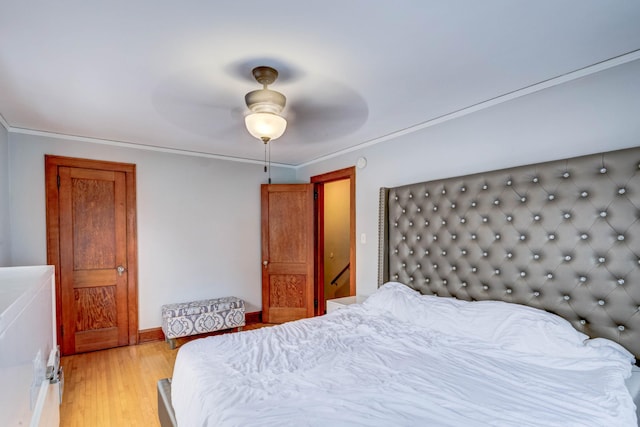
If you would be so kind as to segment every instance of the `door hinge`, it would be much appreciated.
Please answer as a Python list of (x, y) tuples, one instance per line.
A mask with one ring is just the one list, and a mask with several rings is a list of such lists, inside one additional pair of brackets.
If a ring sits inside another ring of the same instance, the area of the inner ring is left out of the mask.
[(60, 175), (57, 175), (57, 187), (60, 188)]
[(318, 308), (318, 300), (316, 299), (314, 299), (314, 308)]
[(314, 191), (314, 200), (318, 200), (318, 192), (316, 191)]

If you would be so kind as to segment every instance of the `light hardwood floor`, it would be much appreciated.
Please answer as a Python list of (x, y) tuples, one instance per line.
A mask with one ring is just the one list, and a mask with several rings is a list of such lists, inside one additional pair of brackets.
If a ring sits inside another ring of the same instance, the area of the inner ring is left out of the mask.
[[(157, 411), (157, 380), (164, 378), (171, 377), (176, 356), (180, 346), (194, 338), (183, 338), (177, 340), (178, 347), (172, 351), (166, 342), (155, 342), (63, 357), (61, 361), (64, 371), (64, 391), (60, 413), (60, 427), (150, 427), (159, 426)], [(244, 328), (253, 329), (265, 326), (264, 324), (255, 324)]]
[(159, 379), (171, 376), (178, 349), (171, 351), (165, 342), (154, 342), (133, 346), (123, 347), (65, 357), (61, 360), (65, 377), (63, 398), (60, 410), (60, 427), (143, 426), (158, 426), (156, 384)]

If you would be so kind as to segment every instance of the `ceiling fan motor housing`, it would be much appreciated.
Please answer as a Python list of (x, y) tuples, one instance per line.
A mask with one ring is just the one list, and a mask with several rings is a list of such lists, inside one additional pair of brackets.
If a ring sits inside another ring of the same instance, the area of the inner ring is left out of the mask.
[(286, 105), (286, 98), (282, 93), (268, 89), (267, 86), (273, 83), (278, 78), (278, 71), (271, 67), (265, 66), (254, 67), (252, 71), (254, 78), (263, 85), (262, 89), (249, 92), (245, 96), (245, 101), (248, 108), (253, 112), (264, 112), (280, 114)]
[(245, 95), (245, 101), (248, 108), (253, 112), (268, 112), (278, 114), (282, 112), (286, 104), (286, 98), (282, 93), (268, 89), (262, 89), (256, 90), (250, 92)]

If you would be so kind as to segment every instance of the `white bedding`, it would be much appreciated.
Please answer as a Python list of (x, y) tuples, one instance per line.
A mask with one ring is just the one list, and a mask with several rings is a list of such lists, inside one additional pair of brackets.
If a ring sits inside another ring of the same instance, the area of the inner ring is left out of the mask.
[(217, 336), (189, 342), (180, 349), (175, 365), (172, 386), (172, 399), (179, 427), (214, 426), (538, 426), (636, 426), (635, 407), (624, 382), (630, 375), (633, 356), (619, 345), (604, 339), (588, 340), (559, 317), (537, 310), (505, 303), (468, 303), (445, 298), (421, 297), (403, 285), (387, 284), (363, 304), (353, 305), (324, 316), (246, 332)]

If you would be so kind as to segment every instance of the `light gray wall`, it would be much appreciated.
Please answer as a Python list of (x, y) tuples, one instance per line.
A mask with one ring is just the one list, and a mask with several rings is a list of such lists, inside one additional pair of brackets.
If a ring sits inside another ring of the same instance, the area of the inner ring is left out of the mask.
[[(46, 237), (44, 171), (44, 154), (50, 154), (131, 163), (137, 164), (137, 191), (139, 275), (139, 326), (141, 330), (161, 326), (161, 304), (233, 295), (244, 299), (252, 312), (261, 308), (260, 216), (260, 184), (266, 182), (262, 165), (243, 163), (149, 151), (39, 136), (9, 133), (9, 152), (11, 168), (11, 234), (12, 260), (14, 265), (46, 264)], [(272, 168), (273, 183), (295, 180), (295, 170), (288, 168)]]
[[(305, 180), (312, 176), (353, 165), (360, 156), (366, 157), (368, 165), (356, 171), (357, 293), (364, 295), (372, 293), (377, 287), (378, 196), (380, 187), (388, 187), (576, 156), (640, 145), (640, 61), (635, 61), (523, 97), (438, 125), (379, 144), (298, 169), (297, 176), (299, 180)], [(360, 243), (363, 233), (367, 243)]]
[(10, 204), (9, 183), (8, 143), (8, 132), (0, 121), (0, 267), (10, 266), (10, 258), (11, 254), (10, 241), (9, 208)]

